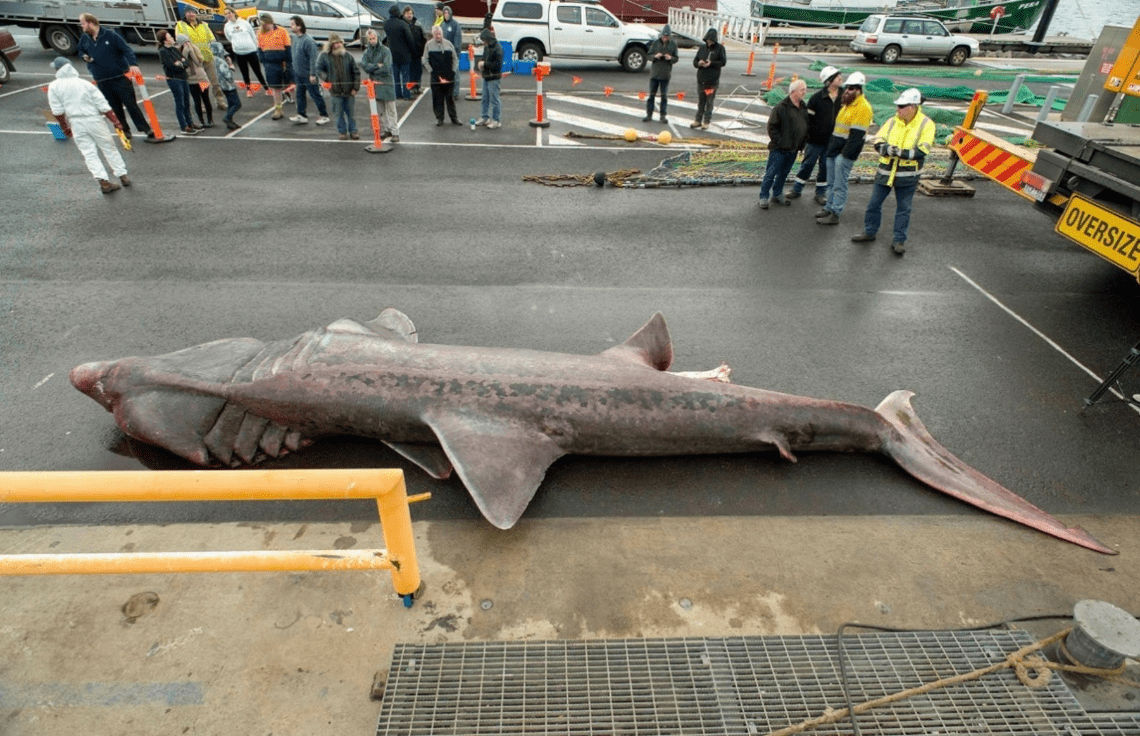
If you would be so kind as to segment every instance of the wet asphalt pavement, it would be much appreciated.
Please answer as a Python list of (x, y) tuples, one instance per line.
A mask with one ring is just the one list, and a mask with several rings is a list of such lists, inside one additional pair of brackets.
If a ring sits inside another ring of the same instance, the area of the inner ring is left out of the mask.
[[(224, 140), (220, 131), (128, 153), (133, 188), (101, 196), (72, 145), (51, 140), (40, 116), (51, 56), (23, 34), (24, 53), (0, 100), (0, 135), (5, 215), (0, 237), (0, 404), (0, 470), (76, 470), (190, 467), (168, 453), (125, 438), (107, 412), (68, 385), (67, 372), (82, 362), (163, 353), (224, 337), (287, 338), (344, 316), (364, 321), (390, 305), (412, 317), (422, 341), (595, 353), (624, 340), (658, 309), (669, 321), (679, 370), (704, 370), (727, 361), (740, 384), (873, 406), (896, 388), (916, 391), (915, 408), (934, 436), (962, 459), (1053, 514), (1132, 514), (1140, 502), (1140, 414), (1119, 401), (1081, 410), (1097, 382), (1062, 352), (1104, 377), (1140, 338), (1140, 287), (1127, 275), (1052, 232), (1050, 221), (1011, 193), (980, 181), (975, 199), (916, 198), (906, 256), (891, 254), (887, 229), (872, 246), (851, 243), (871, 189), (855, 184), (840, 226), (815, 226), (810, 198), (764, 212), (756, 208), (757, 187), (648, 190), (545, 187), (521, 181), (525, 175), (653, 168), (671, 152), (660, 147), (599, 142), (575, 148), (550, 144), (567, 126), (556, 123), (535, 146), (533, 82), (516, 78), (505, 84), (503, 130), (436, 129), (427, 98), (403, 122), (398, 150), (378, 157), (335, 139), (333, 129), (269, 121), (265, 98), (250, 99), (238, 119), (249, 123), (238, 136)], [(804, 454), (794, 466), (772, 454), (654, 459), (564, 458), (552, 467), (527, 517), (882, 515), (979, 514), (976, 510), (933, 492), (880, 457)], [(237, 520), (322, 521), (375, 518), (375, 505), (363, 503), (0, 505), (0, 525), (136, 523)], [(334, 437), (265, 467), (403, 467), (412, 493), (432, 491), (432, 501), (415, 506), (416, 519), (467, 519), (479, 515), (458, 479), (434, 481), (377, 442)], [(631, 90), (646, 80), (605, 65), (565, 67), (550, 85), (571, 90), (570, 75)], [(691, 69), (681, 64), (673, 88), (693, 87)], [(1140, 372), (1124, 378), (1126, 393), (1140, 392)], [(802, 74), (810, 58), (780, 57)], [(356, 122), (367, 132), (366, 105), (358, 105)], [(475, 102), (459, 106), (464, 121), (477, 113)], [(155, 74), (155, 56), (143, 57), (144, 73)]]

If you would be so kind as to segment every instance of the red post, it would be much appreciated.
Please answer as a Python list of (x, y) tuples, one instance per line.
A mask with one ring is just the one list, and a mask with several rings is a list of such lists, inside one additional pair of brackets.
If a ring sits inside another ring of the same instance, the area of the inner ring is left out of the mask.
[(763, 89), (771, 90), (774, 86), (775, 80), (776, 58), (779, 52), (779, 44), (775, 43), (773, 50), (773, 60), (770, 66), (768, 77)]
[(375, 92), (375, 83), (370, 79), (362, 81), (363, 86), (367, 89), (371, 119), (371, 124), (374, 137), (373, 144), (365, 147), (365, 150), (371, 153), (387, 153), (391, 151), (393, 147), (382, 142), (382, 127)]
[(533, 73), (537, 79), (536, 88), (536, 118), (528, 122), (531, 127), (536, 127), (547, 128), (551, 124), (545, 119), (544, 98), (542, 85), (543, 77), (551, 72), (549, 63), (541, 62), (535, 66)]
[[(143, 75), (139, 74), (127, 74), (139, 89), (150, 125), (154, 134), (154, 138), (144, 138), (151, 143), (164, 143), (176, 139), (174, 135), (168, 136), (164, 136), (163, 132), (152, 102), (149, 97), (144, 81)], [(125, 127), (127, 121), (122, 121)]]
[(755, 47), (757, 40), (757, 36), (754, 32), (751, 37), (751, 44), (746, 69), (743, 75), (748, 77), (755, 76), (753, 72), (753, 66), (755, 55)]

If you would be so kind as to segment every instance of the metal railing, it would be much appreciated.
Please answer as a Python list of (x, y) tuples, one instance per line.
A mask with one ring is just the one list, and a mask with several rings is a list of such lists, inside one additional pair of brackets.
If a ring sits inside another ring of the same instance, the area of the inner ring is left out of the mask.
[(278, 551), (39, 554), (0, 555), (0, 575), (93, 574), (219, 572), (390, 570), (396, 592), (409, 608), (421, 584), (408, 503), (427, 499), (430, 494), (408, 497), (401, 469), (337, 469), (323, 470), (19, 472), (0, 473), (0, 503), (133, 502), (291, 500), (376, 498), (386, 550), (312, 550)]
[(752, 46), (762, 46), (771, 20), (727, 14), (704, 10), (670, 7), (668, 14), (668, 21), (674, 33), (700, 41), (709, 29), (716, 29), (720, 41), (731, 40)]

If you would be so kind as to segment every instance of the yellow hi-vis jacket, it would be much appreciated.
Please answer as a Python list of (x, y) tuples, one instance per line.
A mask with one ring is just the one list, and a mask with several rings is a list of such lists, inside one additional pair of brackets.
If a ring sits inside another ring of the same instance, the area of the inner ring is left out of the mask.
[[(883, 183), (887, 186), (893, 186), (896, 179), (901, 179), (910, 184), (916, 183), (924, 158), (930, 151), (934, 143), (935, 133), (935, 123), (918, 109), (912, 120), (908, 124), (896, 115), (885, 123), (872, 143), (880, 153), (876, 181)], [(890, 154), (891, 148), (898, 148), (898, 156)]]

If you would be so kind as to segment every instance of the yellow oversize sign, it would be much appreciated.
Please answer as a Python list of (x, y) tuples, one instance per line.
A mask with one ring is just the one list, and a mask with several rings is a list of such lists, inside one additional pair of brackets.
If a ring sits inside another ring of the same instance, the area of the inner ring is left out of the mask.
[(1073, 195), (1056, 224), (1056, 231), (1140, 278), (1140, 224), (1079, 195)]

